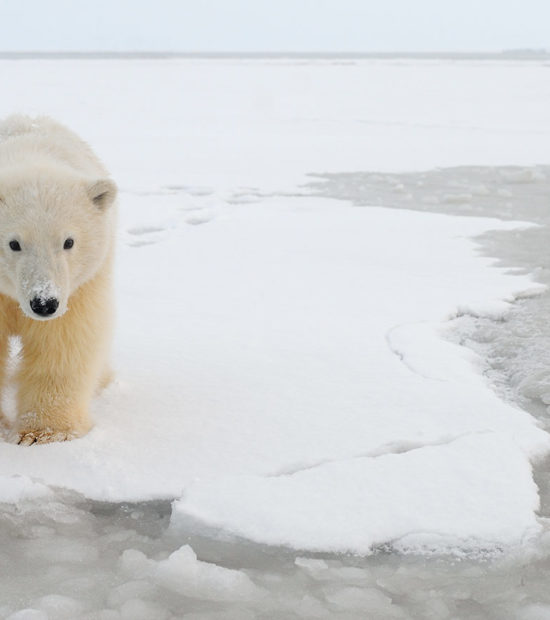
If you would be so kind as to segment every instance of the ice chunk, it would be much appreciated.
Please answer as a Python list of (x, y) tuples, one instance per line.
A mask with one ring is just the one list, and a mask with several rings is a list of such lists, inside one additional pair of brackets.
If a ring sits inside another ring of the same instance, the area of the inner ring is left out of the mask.
[(190, 546), (184, 545), (173, 553), (165, 560), (157, 562), (152, 571), (152, 576), (155, 582), (166, 588), (183, 594), (187, 596), (210, 600), (231, 601), (248, 600), (256, 598), (261, 594), (261, 590), (256, 586), (244, 572), (230, 569), (200, 561)]
[(517, 620), (550, 620), (550, 605), (541, 603), (533, 603), (527, 605), (518, 611)]
[(43, 597), (37, 601), (37, 606), (47, 614), (48, 618), (61, 620), (66, 618), (70, 620), (78, 617), (82, 614), (83, 606), (80, 602), (70, 597), (57, 594), (52, 594)]
[(295, 565), (302, 569), (314, 579), (317, 580), (326, 580), (331, 578), (329, 571), (328, 565), (323, 559), (313, 559), (301, 557), (295, 558)]
[(144, 553), (135, 549), (126, 549), (122, 554), (120, 560), (120, 567), (123, 573), (138, 579), (145, 577), (151, 572), (151, 568), (153, 565), (153, 561), (148, 559)]
[(148, 580), (136, 580), (122, 584), (111, 590), (108, 596), (107, 601), (108, 604), (113, 607), (119, 606), (123, 604), (128, 600), (142, 597), (150, 594), (156, 589)]
[(501, 172), (501, 175), (505, 182), (511, 184), (523, 184), (546, 180), (546, 175), (542, 171), (529, 168), (525, 168), (525, 169), (506, 171)]
[(57, 562), (84, 563), (92, 562), (97, 559), (98, 551), (92, 542), (85, 542), (76, 540), (72, 538), (60, 536), (52, 538), (42, 538), (34, 540), (32, 545), (25, 547), (25, 554), (31, 559), (37, 559), (46, 560), (50, 558), (56, 558)]
[(18, 611), (9, 615), (5, 620), (49, 620), (48, 615), (43, 611), (31, 608), (27, 608)]
[(314, 573), (322, 572), (328, 570), (328, 565), (326, 561), (321, 559), (310, 558), (300, 557), (295, 558), (295, 565), (306, 570), (306, 571)]
[(487, 186), (483, 184), (479, 184), (477, 185), (471, 186), (470, 190), (473, 195), (480, 196), (487, 196), (491, 193), (490, 192)]
[(174, 505), (173, 524), (177, 528), (178, 519), (186, 515), (252, 540), (310, 550), (353, 551), (369, 554), (375, 545), (387, 542), (391, 530), (395, 547), (403, 551), (419, 551), (475, 549), (484, 543), (489, 548), (498, 549), (498, 542), (514, 546), (542, 529), (534, 513), (538, 506), (538, 491), (523, 452), (511, 439), (493, 431), (448, 440), (441, 445), (420, 447), (402, 453), (335, 461), (277, 477), (232, 476), (193, 484)]
[(471, 193), (459, 193), (457, 194), (444, 194), (442, 199), (443, 203), (452, 204), (462, 204), (466, 203), (466, 204), (471, 202), (473, 197)]
[(2, 475), (0, 478), (0, 502), (18, 504), (24, 500), (37, 498), (51, 496), (51, 491), (45, 484), (35, 481), (28, 477), (20, 475)]

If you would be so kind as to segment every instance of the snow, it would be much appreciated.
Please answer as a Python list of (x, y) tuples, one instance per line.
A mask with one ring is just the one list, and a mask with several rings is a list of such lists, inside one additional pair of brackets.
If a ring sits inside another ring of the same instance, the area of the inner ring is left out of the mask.
[(503, 544), (519, 544), (539, 529), (534, 513), (538, 506), (537, 491), (523, 453), (506, 438), (493, 432), (465, 437), (444, 445), (413, 448), (401, 454), (386, 454), (376, 457), (359, 457), (327, 463), (282, 477), (239, 476), (217, 478), (211, 482), (194, 484), (176, 504), (174, 518), (176, 524), (179, 512), (255, 541), (313, 551), (346, 551), (367, 554), (375, 547), (390, 540), (395, 549), (408, 552), (430, 550), (460, 552), (466, 548), (471, 552), (483, 545), (497, 547)]
[[(510, 223), (375, 209), (356, 209), (313, 198), (271, 198), (258, 205), (233, 205), (203, 226), (188, 226), (175, 210), (165, 239), (146, 246), (122, 246), (119, 259), (119, 329), (116, 344), (119, 381), (94, 404), (96, 427), (83, 440), (26, 451), (6, 444), (0, 458), (3, 470), (75, 490), (91, 498), (115, 501), (179, 497), (175, 514), (185, 513), (253, 540), (316, 550), (368, 552), (372, 547), (416, 531), (437, 531), (446, 545), (478, 538), (486, 543), (513, 544), (536, 530), (537, 493), (526, 457), (544, 454), (549, 440), (528, 415), (497, 399), (458, 346), (425, 333), (435, 330), (461, 306), (502, 313), (513, 294), (535, 286), (531, 280), (488, 267), (490, 260), (476, 256), (468, 238), (490, 228), (510, 228)], [(145, 229), (127, 207), (123, 211), (122, 228)], [(317, 515), (323, 516), (316, 531), (309, 522)], [(408, 241), (423, 236), (421, 247)], [(174, 283), (174, 264), (178, 265), (177, 287)], [(260, 508), (266, 505), (272, 521)], [(433, 467), (443, 475), (429, 475)]]
[[(546, 157), (547, 108), (529, 95), (547, 88), (542, 65), (359, 62), (346, 67), (327, 63), (165, 61), (87, 61), (85, 73), (76, 61), (0, 63), (6, 79), (25, 83), (25, 89), (10, 89), (0, 103), (0, 111), (42, 112), (54, 115), (86, 137), (109, 165), (122, 188), (117, 282), (118, 325), (114, 351), (118, 380), (93, 402), (94, 429), (86, 437), (71, 442), (26, 448), (6, 443), (0, 447), (1, 501), (16, 502), (59, 486), (101, 501), (175, 500), (171, 526), (175, 531), (190, 518), (210, 528), (259, 542), (303, 550), (367, 553), (384, 543), (403, 551), (461, 552), (521, 544), (541, 531), (532, 462), (549, 452), (550, 438), (527, 413), (497, 398), (483, 377), (484, 361), (470, 351), (443, 339), (443, 330), (460, 314), (502, 318), (516, 297), (542, 290), (529, 276), (508, 273), (477, 253), (473, 238), (488, 230), (526, 229), (526, 223), (351, 206), (348, 202), (298, 194), (307, 172), (370, 169), (398, 170), (462, 163), (527, 163)], [(250, 597), (256, 591), (243, 575), (203, 566), (189, 547), (161, 560), (140, 559), (165, 587), (194, 587), (201, 597), (218, 578)], [(151, 614), (131, 593), (123, 602), (127, 618)], [(93, 561), (93, 548), (66, 548), (67, 561)], [(444, 203), (474, 201), (477, 189), (447, 193)], [(538, 182), (530, 171), (507, 178), (509, 184)], [(55, 553), (43, 540), (35, 553)], [(70, 607), (70, 600), (47, 603)]]
[(0, 66), (6, 83), (20, 86), (4, 90), (1, 105), (2, 116), (14, 111), (37, 114), (46, 113), (61, 119), (92, 142), (124, 191), (157, 192), (171, 186), (233, 192), (238, 189), (294, 190), (308, 172), (403, 171), (429, 169), (439, 166), (515, 164), (526, 166), (547, 162), (550, 119), (547, 110), (550, 88), (543, 62), (491, 61), (320, 60), (294, 60), (198, 59), (144, 60), (38, 60), (0, 61)]

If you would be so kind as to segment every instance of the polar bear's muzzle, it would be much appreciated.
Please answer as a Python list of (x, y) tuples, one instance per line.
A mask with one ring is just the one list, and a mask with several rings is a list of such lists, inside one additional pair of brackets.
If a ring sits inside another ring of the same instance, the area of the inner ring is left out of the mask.
[(53, 279), (47, 276), (37, 274), (36, 270), (32, 275), (21, 278), (18, 288), (17, 295), (21, 309), (26, 316), (35, 320), (42, 321), (54, 319), (64, 314), (67, 308), (67, 301), (66, 296), (63, 291), (67, 289), (63, 285), (59, 286)]
[(70, 294), (69, 285), (69, 275), (67, 261), (62, 259), (63, 255), (56, 257), (54, 253), (30, 251), (18, 261), (14, 281), (16, 292), (16, 297), (23, 313), (29, 318), (39, 321), (47, 321), (60, 317), (66, 312), (68, 300)]
[(66, 310), (66, 303), (55, 294), (50, 293), (46, 294), (39, 294), (34, 292), (20, 300), (20, 305), (22, 310), (25, 315), (32, 319), (42, 321), (54, 319), (62, 315)]
[(35, 288), (20, 296), (20, 305), (25, 315), (34, 320), (45, 321), (54, 319), (64, 314), (67, 308), (67, 304), (60, 292), (53, 284), (45, 289), (38, 290)]

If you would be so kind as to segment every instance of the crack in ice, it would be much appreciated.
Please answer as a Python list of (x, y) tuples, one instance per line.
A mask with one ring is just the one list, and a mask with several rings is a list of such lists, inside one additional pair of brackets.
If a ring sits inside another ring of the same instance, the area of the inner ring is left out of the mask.
[(479, 430), (481, 431), (467, 432), (436, 440), (423, 442), (406, 440), (386, 443), (374, 449), (364, 453), (355, 454), (348, 457), (330, 459), (330, 458), (319, 460), (306, 465), (300, 465), (290, 466), (273, 473), (266, 474), (262, 477), (269, 478), (274, 478), (292, 476), (299, 473), (315, 469), (322, 466), (364, 459), (376, 459), (385, 456), (406, 454), (419, 449), (449, 445), (466, 437), (487, 434), (493, 432), (489, 430)]
[(390, 328), (385, 334), (385, 340), (391, 352), (402, 362), (405, 367), (413, 373), (425, 379), (442, 382), (447, 382), (447, 380), (442, 378), (428, 375), (421, 372), (406, 360), (406, 354), (395, 345), (392, 341), (392, 333), (404, 327), (409, 327), (426, 323), (423, 320), (422, 322), (403, 323)]

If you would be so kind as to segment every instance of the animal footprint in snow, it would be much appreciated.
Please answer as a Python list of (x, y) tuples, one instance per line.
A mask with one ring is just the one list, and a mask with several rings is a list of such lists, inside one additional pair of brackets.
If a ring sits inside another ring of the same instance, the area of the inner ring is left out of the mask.
[(165, 186), (166, 189), (173, 192), (180, 192), (188, 194), (192, 196), (208, 196), (214, 193), (214, 190), (209, 187), (195, 186), (177, 185), (174, 184)]
[(185, 223), (192, 225), (198, 225), (207, 223), (212, 220), (212, 215), (207, 213), (198, 213), (185, 218)]
[(127, 231), (132, 237), (128, 243), (132, 247), (138, 247), (157, 243), (165, 237), (166, 229), (158, 226), (142, 226), (138, 227), (134, 227), (127, 230)]

